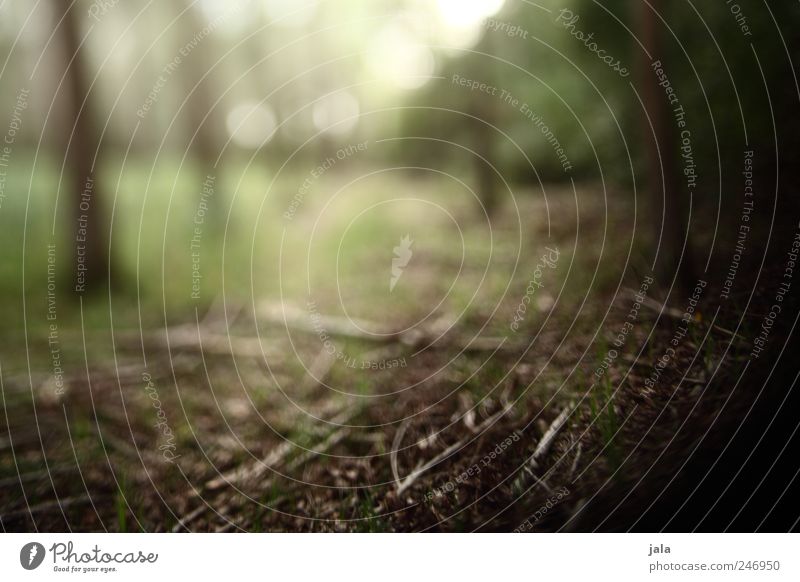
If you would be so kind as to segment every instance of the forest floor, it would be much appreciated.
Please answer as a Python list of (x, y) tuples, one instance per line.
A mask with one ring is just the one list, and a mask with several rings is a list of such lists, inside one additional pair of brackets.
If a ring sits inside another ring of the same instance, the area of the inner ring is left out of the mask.
[[(578, 195), (564, 189), (520, 201), (519, 215), (505, 207), (494, 220), (488, 255), (485, 224), (458, 216), (463, 246), (452, 250), (453, 233), (421, 220), (406, 273), (387, 296), (393, 246), (403, 232), (390, 228), (385, 244), (353, 243), (352, 268), (314, 287), (313, 298), (296, 290), (253, 302), (220, 297), (164, 326), (61, 327), (59, 339), (65, 373), (63, 388), (52, 377), (46, 333), (26, 337), (28, 359), (4, 365), (0, 427), (0, 519), (3, 530), (74, 531), (574, 531), (633, 528), (688, 453), (704, 440), (729, 396), (749, 346), (723, 324), (725, 313), (707, 313), (702, 305), (712, 288), (700, 286), (663, 304), (665, 283), (652, 280), (644, 260), (630, 251), (633, 211), (624, 201), (610, 202), (598, 189)], [(372, 226), (365, 238), (384, 228)], [(343, 314), (341, 306), (359, 306)]]

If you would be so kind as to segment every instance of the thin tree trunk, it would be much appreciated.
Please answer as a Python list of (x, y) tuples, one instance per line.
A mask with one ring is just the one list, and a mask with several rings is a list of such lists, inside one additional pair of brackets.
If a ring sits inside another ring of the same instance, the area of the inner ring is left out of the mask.
[[(473, 138), (473, 148), (477, 155), (473, 157), (473, 165), (476, 182), (476, 191), (481, 204), (486, 213), (490, 218), (494, 213), (498, 204), (498, 179), (495, 171), (491, 166), (497, 167), (494, 154), (495, 144), (494, 135), (496, 130), (492, 127), (497, 121), (497, 101), (498, 97), (481, 93), (476, 93), (472, 98), (471, 114), (480, 119), (471, 121), (471, 125), (475, 128), (472, 134)], [(492, 72), (494, 64), (490, 62), (488, 67), (475, 66), (473, 78), (481, 79), (489, 85), (494, 85)], [(491, 35), (486, 34), (482, 40), (480, 50), (488, 54), (492, 54)]]
[[(656, 271), (661, 284), (667, 286), (675, 275), (675, 287), (681, 292), (690, 289), (694, 284), (694, 268), (688, 230), (689, 203), (687, 191), (680, 184), (678, 169), (678, 144), (675, 139), (674, 120), (665, 95), (651, 66), (654, 60), (663, 60), (665, 55), (661, 35), (663, 26), (654, 10), (663, 10), (666, 3), (652, 0), (653, 9), (645, 2), (639, 3), (639, 39), (650, 54), (651, 59), (642, 51), (640, 63), (640, 77), (641, 95), (649, 120), (645, 119), (643, 125), (643, 138), (648, 170), (647, 180), (654, 233), (661, 233), (661, 243)], [(685, 252), (681, 260), (681, 252), (685, 239), (687, 242)]]
[[(197, 131), (190, 147), (197, 160), (202, 167), (201, 174), (204, 178), (206, 174), (217, 174), (215, 163), (220, 150), (219, 141), (222, 131), (219, 115), (219, 107), (212, 112), (213, 99), (217, 97), (217, 93), (213, 90), (216, 74), (219, 70), (219, 64), (211, 74), (203, 78), (216, 61), (218, 55), (207, 46), (215, 40), (210, 36), (202, 40), (183, 61), (184, 70), (179, 73), (187, 93), (192, 92), (185, 105), (186, 115), (190, 125), (190, 133)], [(187, 9), (185, 15), (187, 19), (178, 23), (189, 23), (188, 27), (178, 26), (178, 32), (189, 30), (189, 38), (200, 31), (209, 24), (202, 13), (199, 5), (188, 0), (184, 0), (182, 6)], [(177, 15), (182, 12), (181, 5), (175, 5), (174, 11)], [(187, 39), (182, 39), (181, 47)]]

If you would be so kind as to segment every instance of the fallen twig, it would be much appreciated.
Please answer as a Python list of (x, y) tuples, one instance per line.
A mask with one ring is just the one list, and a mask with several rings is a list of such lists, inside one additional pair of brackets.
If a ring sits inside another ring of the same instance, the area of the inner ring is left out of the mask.
[[(644, 297), (640, 302), (643, 307), (646, 307), (651, 310), (670, 317), (674, 319), (683, 319), (685, 314), (678, 309), (668, 306), (648, 297)], [(716, 324), (711, 324), (710, 327), (720, 332), (735, 338), (740, 338), (742, 337), (732, 331), (731, 331)], [(638, 292), (630, 288), (626, 288), (626, 291), (633, 296), (638, 296)], [(703, 323), (702, 320), (695, 320), (701, 323)]]
[(201, 505), (182, 518), (180, 518), (179, 522), (171, 529), (172, 533), (177, 533), (183, 529), (188, 529), (187, 525), (196, 518), (204, 512), (208, 508), (204, 505)]
[[(390, 454), (390, 461), (397, 488), (398, 496), (406, 490), (414, 483), (419, 476), (449, 456), (455, 451), (463, 447), (468, 439), (461, 439), (449, 446), (431, 459), (424, 463), (419, 463), (404, 479), (400, 479), (397, 461), (397, 453), (401, 441), (407, 427), (402, 425), (400, 426), (393, 442), (392, 457)], [(511, 408), (504, 408), (482, 422), (477, 428), (476, 433), (481, 433), (486, 428), (508, 412)]]
[(538, 468), (538, 460), (548, 452), (556, 436), (565, 423), (572, 410), (570, 407), (565, 408), (551, 424), (537, 445), (529, 460), (530, 467)]
[(271, 467), (279, 462), (290, 452), (294, 445), (289, 441), (283, 441), (264, 458), (255, 463), (246, 465), (242, 464), (231, 470), (205, 483), (206, 489), (211, 490), (219, 489), (225, 485), (233, 484), (256, 479)]
[(529, 459), (524, 470), (515, 480), (512, 485), (512, 489), (516, 491), (525, 491), (525, 473), (530, 474), (540, 484), (539, 478), (533, 473), (532, 469), (537, 469), (539, 465), (539, 460), (548, 452), (558, 433), (564, 425), (573, 408), (567, 406), (556, 418), (550, 425), (543, 435)]

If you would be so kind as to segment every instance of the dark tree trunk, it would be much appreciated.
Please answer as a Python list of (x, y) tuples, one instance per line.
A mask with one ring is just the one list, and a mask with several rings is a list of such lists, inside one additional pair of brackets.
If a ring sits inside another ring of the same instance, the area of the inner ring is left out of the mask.
[(70, 9), (71, 0), (53, 0), (57, 30), (63, 50), (63, 60), (66, 71), (64, 87), (67, 94), (69, 121), (64, 131), (71, 135), (65, 158), (71, 177), (67, 200), (67, 204), (72, 211), (70, 218), (73, 223), (71, 245), (73, 249), (74, 289), (79, 294), (97, 291), (107, 285), (110, 280), (108, 234), (109, 223), (104, 212), (103, 200), (95, 175), (95, 158), (99, 149), (99, 135), (93, 123), (85, 58), (85, 49), (81, 47), (80, 17), (83, 13), (77, 3)]
[[(678, 144), (674, 125), (675, 121), (666, 96), (651, 66), (653, 61), (661, 60), (663, 64), (665, 55), (661, 36), (664, 26), (654, 10), (663, 10), (666, 2), (655, 1), (652, 8), (645, 2), (639, 3), (639, 24), (638, 37), (650, 55), (651, 60), (642, 51), (639, 68), (641, 95), (647, 115), (642, 124), (644, 147), (647, 157), (647, 183), (654, 233), (661, 233), (661, 239), (656, 274), (661, 285), (668, 286), (674, 277), (676, 290), (682, 292), (692, 288), (695, 282), (695, 276), (688, 230), (689, 204), (688, 193), (681, 183), (678, 167)], [(681, 258), (684, 241), (687, 245)]]

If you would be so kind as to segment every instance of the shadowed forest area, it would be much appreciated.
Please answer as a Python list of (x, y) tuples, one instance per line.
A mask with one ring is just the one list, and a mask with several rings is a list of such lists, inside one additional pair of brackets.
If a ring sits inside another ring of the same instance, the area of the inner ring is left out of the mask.
[(296, 0), (0, 0), (0, 396), (0, 526), (8, 532), (142, 532), (219, 531), (281, 532), (792, 531), (798, 529), (798, 391), (797, 338), (800, 239), (799, 4), (795, 1), (589, 0)]

